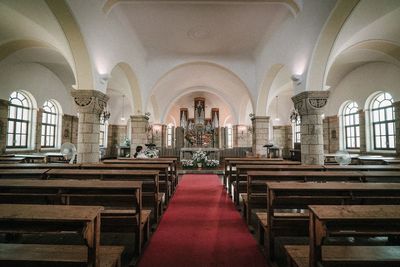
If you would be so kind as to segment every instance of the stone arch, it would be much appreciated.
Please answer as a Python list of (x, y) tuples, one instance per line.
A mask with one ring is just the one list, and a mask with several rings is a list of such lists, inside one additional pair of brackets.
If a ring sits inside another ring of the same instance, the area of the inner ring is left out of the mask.
[(343, 25), (349, 16), (360, 0), (342, 0), (337, 3), (335, 8), (331, 14), (324, 27), (319, 37), (313, 53), (309, 69), (308, 69), (306, 89), (308, 91), (313, 91), (324, 90), (324, 78), (329, 58), (331, 52), (337, 37)]
[(133, 111), (134, 115), (138, 115), (144, 113), (142, 106), (142, 100), (141, 93), (137, 77), (132, 69), (130, 65), (124, 62), (119, 62), (116, 66), (120, 67), (123, 72), (124, 72), (129, 83), (133, 100), (132, 101)]
[(256, 112), (256, 116), (266, 116), (267, 108), (267, 102), (269, 91), (275, 78), (279, 72), (284, 66), (285, 65), (279, 64), (274, 64), (267, 72), (266, 74), (258, 95), (257, 101)]
[(65, 0), (55, 1), (49, 0), (45, 0), (45, 1), (49, 8), (51, 10), (62, 29), (68, 42), (73, 58), (75, 66), (76, 84), (77, 89), (94, 89), (94, 82), (92, 72), (92, 67), (89, 55), (81, 32), (79, 26)]

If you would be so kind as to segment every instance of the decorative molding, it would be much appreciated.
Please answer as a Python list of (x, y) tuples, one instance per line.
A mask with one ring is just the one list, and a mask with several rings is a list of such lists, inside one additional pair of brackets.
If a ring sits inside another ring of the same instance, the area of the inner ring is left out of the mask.
[(309, 98), (308, 101), (310, 105), (314, 108), (319, 109), (324, 107), (327, 103), (327, 98)]
[(73, 97), (79, 113), (94, 113), (100, 115), (104, 110), (106, 106), (107, 102), (109, 98), (108, 96), (101, 92), (93, 90), (75, 90), (70, 93)]

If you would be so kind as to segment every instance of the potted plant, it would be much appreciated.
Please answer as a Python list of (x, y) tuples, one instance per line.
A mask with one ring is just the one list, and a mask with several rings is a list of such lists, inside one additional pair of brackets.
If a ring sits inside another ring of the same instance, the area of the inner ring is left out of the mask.
[(193, 162), (195, 162), (200, 169), (207, 159), (207, 153), (204, 151), (200, 150), (195, 152), (194, 151), (192, 158)]

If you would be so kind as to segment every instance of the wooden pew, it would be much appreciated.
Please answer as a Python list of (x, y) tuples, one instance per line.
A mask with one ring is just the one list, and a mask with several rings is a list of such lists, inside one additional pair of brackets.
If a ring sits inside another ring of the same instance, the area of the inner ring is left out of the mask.
[[(0, 204), (0, 233), (16, 233), (20, 234), (27, 233), (38, 233), (72, 231), (81, 235), (85, 241), (87, 248), (87, 266), (100, 266), (100, 213), (104, 207), (92, 206), (73, 206), (51, 205), (32, 205), (10, 204)], [(61, 249), (58, 253), (62, 253)]]
[(103, 164), (81, 164), (81, 169), (102, 170), (154, 170), (159, 171), (159, 191), (165, 193), (165, 201), (167, 205), (173, 189), (173, 187), (169, 185), (172, 184), (169, 174), (169, 164)]
[(351, 181), (362, 182), (363, 175), (359, 172), (350, 171), (334, 172), (327, 171), (323, 172), (315, 171), (249, 171), (247, 177), (247, 194), (241, 194), (243, 201), (243, 212), (246, 218), (246, 221), (250, 226), (251, 222), (252, 209), (259, 208), (265, 208), (267, 203), (267, 189), (265, 181), (299, 181), (303, 182), (312, 181), (324, 182), (329, 181)]
[[(42, 267), (47, 266), (51, 267), (56, 266), (88, 266), (87, 261), (87, 250), (86, 246), (74, 245), (56, 245), (22, 244), (0, 244), (0, 265), (10, 267), (17, 266)], [(124, 250), (124, 246), (100, 246), (99, 253), (100, 267), (121, 267), (121, 255)]]
[(153, 158), (145, 159), (123, 158), (125, 159), (111, 160), (104, 160), (103, 163), (108, 164), (129, 164), (129, 165), (133, 164), (137, 164), (141, 165), (148, 164), (152, 165), (157, 164), (167, 164), (169, 165), (168, 172), (168, 176), (170, 180), (172, 185), (172, 188), (174, 191), (178, 182), (177, 165), (177, 158), (157, 158), (151, 159)]
[(101, 206), (105, 207), (101, 215), (101, 232), (134, 232), (136, 237), (135, 244), (136, 251), (140, 254), (142, 245), (149, 238), (149, 219), (150, 211), (142, 210), (142, 181), (113, 181), (91, 180), (39, 180), (17, 179), (2, 179), (0, 182), (0, 203), (15, 204), (57, 204), (72, 205)]
[[(310, 222), (309, 227), (310, 231), (309, 260), (309, 267), (317, 267), (319, 262), (324, 262), (327, 260), (322, 257), (322, 249), (324, 246), (324, 241), (329, 237), (335, 236), (354, 237), (372, 237), (379, 236), (396, 237), (400, 236), (400, 205), (343, 205), (339, 206), (331, 205), (326, 206), (310, 205)], [(374, 252), (374, 247), (358, 247), (350, 245), (346, 250), (345, 256), (350, 259), (341, 263), (344, 265), (349, 264), (352, 260), (352, 256), (356, 257), (361, 261), (360, 255), (368, 259), (363, 262), (369, 264), (369, 260), (373, 261), (377, 261), (377, 266), (392, 264), (400, 265), (400, 246), (392, 247), (393, 253), (386, 252), (393, 255), (374, 255), (368, 254)], [(357, 254), (351, 255), (350, 247), (357, 248)], [(328, 245), (325, 249), (329, 249)], [(381, 256), (390, 257), (385, 258)]]
[(236, 175), (232, 184), (233, 188), (234, 203), (239, 206), (239, 193), (245, 193), (247, 189), (247, 172), (252, 171), (324, 171), (324, 166), (320, 165), (258, 165), (236, 164)]
[(298, 165), (302, 164), (300, 162), (288, 161), (280, 159), (280, 160), (263, 159), (257, 158), (257, 160), (246, 158), (242, 158), (240, 159), (232, 160), (228, 161), (228, 170), (226, 176), (227, 181), (226, 183), (228, 186), (228, 193), (232, 195), (231, 185), (236, 176), (236, 166), (239, 165)]
[[(333, 182), (321, 183), (309, 182), (305, 183), (297, 182), (267, 182), (267, 213), (258, 213), (266, 222), (259, 221), (259, 232), (260, 242), (262, 242), (264, 235), (263, 231), (265, 230), (266, 248), (271, 259), (274, 260), (275, 244), (275, 238), (278, 236), (308, 236), (309, 232), (308, 226), (309, 222), (309, 216), (307, 211), (308, 205), (357, 204), (367, 205), (372, 203), (381, 205), (386, 204), (400, 204), (400, 183), (353, 183)], [(301, 210), (301, 212), (293, 212), (294, 210)], [(288, 213), (287, 210), (293, 211)], [(286, 209), (286, 212), (281, 211)]]
[(165, 195), (159, 192), (159, 171), (149, 170), (118, 170), (96, 169), (52, 169), (47, 172), (46, 175), (48, 179), (79, 179), (83, 180), (88, 179), (96, 179), (116, 181), (128, 180), (133, 181), (143, 181), (142, 189), (143, 197), (143, 208), (153, 208), (154, 222), (158, 222), (162, 214), (163, 208), (162, 200)]
[(367, 182), (400, 182), (400, 170), (396, 170), (398, 171), (363, 171), (359, 172), (364, 176), (364, 181)]
[(400, 166), (392, 165), (349, 165), (345, 166), (337, 165), (325, 165), (324, 168), (328, 171), (400, 171)]
[(80, 168), (80, 164), (75, 164), (55, 163), (48, 164), (44, 163), (20, 163), (16, 164), (14, 163), (12, 164), (0, 164), (0, 170), (3, 169), (78, 169)]
[(42, 169), (24, 169), (20, 168), (16, 169), (1, 169), (0, 167), (0, 179), (5, 178), (26, 178), (43, 179), (43, 177), (44, 179), (46, 172), (50, 170), (48, 168)]

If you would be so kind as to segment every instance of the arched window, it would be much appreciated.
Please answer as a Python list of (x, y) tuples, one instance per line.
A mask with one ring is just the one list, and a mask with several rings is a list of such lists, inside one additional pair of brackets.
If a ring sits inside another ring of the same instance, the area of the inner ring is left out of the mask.
[(227, 128), (227, 146), (228, 148), (232, 148), (233, 146), (233, 129), (231, 125), (228, 125)]
[(108, 126), (103, 114), (102, 113), (100, 117), (99, 134), (99, 146), (102, 147), (107, 147), (107, 130)]
[(388, 93), (379, 93), (371, 102), (371, 117), (373, 137), (373, 146), (375, 150), (395, 150), (395, 118), (394, 113), (393, 100), (392, 96)]
[(296, 143), (301, 143), (301, 120), (300, 115), (294, 123), (293, 121), (293, 142)]
[(57, 106), (55, 102), (51, 100), (47, 100), (43, 105), (42, 121), (41, 138), (41, 148), (55, 148), (57, 143), (58, 132), (59, 126), (59, 111)]
[(167, 127), (167, 145), (168, 147), (172, 147), (173, 141), (173, 127), (170, 123)]
[(353, 101), (354, 102), (350, 102), (344, 107), (343, 112), (343, 117), (344, 135), (345, 145), (346, 149), (359, 149), (360, 147), (360, 131), (359, 118), (358, 107), (357, 103)]
[(11, 94), (9, 98), (8, 119), (7, 141), (6, 148), (28, 148), (29, 143), (30, 131), (30, 125), (32, 118), (32, 103), (28, 96), (22, 92), (16, 91)]

